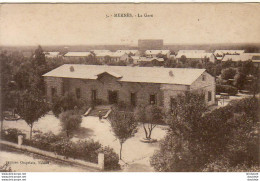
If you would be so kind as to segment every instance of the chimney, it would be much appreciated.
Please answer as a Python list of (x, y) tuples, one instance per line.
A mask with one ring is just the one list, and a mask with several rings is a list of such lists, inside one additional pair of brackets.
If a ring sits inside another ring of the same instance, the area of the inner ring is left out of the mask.
[(72, 66), (70, 66), (70, 72), (74, 72), (74, 67)]
[(169, 72), (169, 76), (173, 77), (174, 75), (171, 69)]

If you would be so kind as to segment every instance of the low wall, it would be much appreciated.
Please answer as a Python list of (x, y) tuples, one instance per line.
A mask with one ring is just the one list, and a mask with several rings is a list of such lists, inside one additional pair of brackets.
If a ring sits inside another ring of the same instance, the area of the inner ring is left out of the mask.
[(104, 155), (103, 153), (99, 153), (98, 157), (98, 161), (99, 163), (97, 164), (76, 159), (68, 158), (63, 157), (65, 156), (58, 155), (52, 152), (42, 150), (32, 147), (19, 144), (21, 143), (18, 138), (18, 144), (13, 143), (11, 142), (0, 140), (0, 144), (1, 144), (12, 147), (18, 149), (34, 153), (48, 157), (60, 160), (74, 164), (86, 167), (90, 167), (96, 169), (97, 171), (101, 171), (104, 170)]

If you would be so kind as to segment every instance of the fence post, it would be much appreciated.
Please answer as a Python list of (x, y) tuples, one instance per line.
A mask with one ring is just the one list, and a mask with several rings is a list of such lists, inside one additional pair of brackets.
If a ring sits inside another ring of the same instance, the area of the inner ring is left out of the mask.
[(18, 135), (18, 146), (21, 146), (23, 142), (23, 135)]
[(98, 165), (101, 170), (104, 170), (104, 153), (99, 153), (98, 156)]

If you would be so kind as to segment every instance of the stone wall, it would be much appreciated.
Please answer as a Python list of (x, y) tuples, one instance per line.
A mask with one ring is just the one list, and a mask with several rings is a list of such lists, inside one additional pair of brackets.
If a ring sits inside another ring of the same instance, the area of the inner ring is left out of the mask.
[(62, 94), (62, 90), (63, 92), (62, 87), (62, 78), (56, 77), (44, 77), (45, 83), (46, 93), (47, 99), (50, 103), (52, 100), (52, 88), (55, 88), (58, 96), (61, 96)]
[[(47, 97), (50, 102), (51, 100), (51, 88), (56, 88), (58, 96), (62, 95), (66, 91), (76, 94), (76, 89), (80, 89), (81, 98), (85, 99), (87, 102), (91, 103), (91, 98), (92, 90), (96, 90), (97, 96), (96, 94), (97, 99), (101, 100), (103, 104), (109, 104), (109, 95), (108, 91), (117, 91), (118, 97), (118, 102), (123, 102), (128, 105), (131, 105), (131, 93), (136, 93), (136, 105), (148, 105), (150, 102), (150, 95), (156, 95), (156, 105), (163, 106), (166, 110), (170, 108), (170, 100), (179, 94), (183, 93), (190, 90), (193, 91), (205, 91), (205, 99), (208, 105), (211, 105), (215, 103), (215, 82), (214, 78), (209, 74), (205, 72), (203, 75), (206, 80), (202, 80), (202, 75), (190, 86), (183, 85), (161, 84), (142, 83), (130, 82), (120, 82), (114, 77), (106, 73), (97, 80), (90, 80), (67, 78), (45, 77)], [(208, 91), (212, 91), (212, 97), (211, 101), (207, 101), (208, 99)]]
[[(205, 100), (208, 105), (212, 105), (215, 104), (216, 86), (215, 82), (215, 78), (208, 73), (206, 72), (205, 72), (190, 86), (190, 90), (193, 91), (203, 91), (205, 94)], [(208, 101), (208, 92), (211, 92), (211, 101)], [(204, 75), (204, 80), (203, 78)]]
[(163, 106), (165, 110), (169, 110), (170, 109), (171, 99), (172, 98), (176, 97), (178, 94), (182, 94), (189, 90), (189, 86), (181, 85), (164, 84), (162, 84), (161, 87), (161, 89), (163, 93)]

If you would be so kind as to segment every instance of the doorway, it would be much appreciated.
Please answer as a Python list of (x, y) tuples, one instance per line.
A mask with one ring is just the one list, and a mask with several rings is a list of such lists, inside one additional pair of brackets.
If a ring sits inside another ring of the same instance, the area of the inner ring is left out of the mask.
[(108, 93), (108, 98), (109, 104), (117, 104), (118, 102), (118, 91), (113, 91), (109, 90)]
[(96, 105), (97, 95), (97, 90), (92, 90), (91, 93), (91, 100), (94, 105)]

